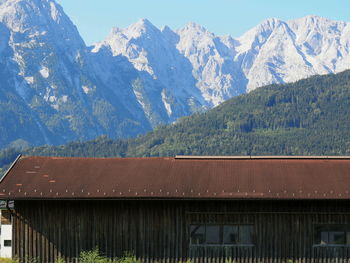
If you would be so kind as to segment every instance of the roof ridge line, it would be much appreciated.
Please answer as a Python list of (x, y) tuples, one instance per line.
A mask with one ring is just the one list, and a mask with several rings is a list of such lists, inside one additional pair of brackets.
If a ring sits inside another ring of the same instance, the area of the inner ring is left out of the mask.
[(203, 160), (207, 159), (211, 160), (220, 159), (225, 159), (229, 160), (234, 159), (350, 159), (350, 156), (255, 156), (251, 155), (243, 156), (197, 156), (181, 155), (177, 155), (176, 154), (175, 159), (196, 159)]

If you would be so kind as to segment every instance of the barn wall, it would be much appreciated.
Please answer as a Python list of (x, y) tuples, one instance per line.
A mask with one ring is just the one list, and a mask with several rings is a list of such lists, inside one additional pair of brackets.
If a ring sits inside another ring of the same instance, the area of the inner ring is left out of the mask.
[[(190, 258), (195, 262), (209, 262), (224, 263), (227, 258), (237, 262), (256, 263), (264, 262), (271, 263), (294, 261), (316, 263), (350, 262), (350, 247), (324, 247), (314, 246), (314, 224), (350, 224), (350, 207), (348, 201), (201, 201), (105, 201), (15, 201), (15, 209), (13, 239), (13, 254), (25, 261), (26, 258), (35, 258), (44, 263), (53, 262), (59, 255), (70, 262), (75, 262), (81, 250), (89, 250), (97, 247), (106, 255), (112, 258), (128, 252), (134, 253), (143, 262), (155, 262), (174, 263)], [(189, 225), (197, 223), (232, 224), (253, 224), (255, 231), (255, 246), (228, 246), (224, 247), (210, 246), (189, 246)]]

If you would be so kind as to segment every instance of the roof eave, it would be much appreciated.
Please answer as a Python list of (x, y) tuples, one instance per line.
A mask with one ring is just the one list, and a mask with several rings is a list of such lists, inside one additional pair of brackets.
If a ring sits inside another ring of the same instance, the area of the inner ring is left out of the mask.
[(66, 200), (73, 201), (84, 201), (101, 200), (109, 201), (107, 200), (114, 201), (112, 200), (119, 201), (131, 200), (138, 201), (160, 200), (175, 201), (245, 201), (243, 200), (252, 201), (307, 201), (311, 200), (318, 201), (350, 201), (350, 199), (340, 198), (280, 198), (269, 197), (265, 198), (256, 198), (252, 197), (240, 198), (205, 198), (183, 197), (123, 197), (96, 197), (90, 198), (92, 197), (82, 198), (84, 197), (76, 198), (54, 198), (56, 197), (50, 198), (35, 197), (27, 198), (22, 197), (16, 198), (12, 198), (7, 197), (3, 198), (0, 198), (0, 200), (27, 201), (68, 201)]
[(19, 154), (8, 169), (7, 170), (3, 176), (0, 180), (0, 184), (2, 182), (14, 166), (21, 157), (23, 155)]

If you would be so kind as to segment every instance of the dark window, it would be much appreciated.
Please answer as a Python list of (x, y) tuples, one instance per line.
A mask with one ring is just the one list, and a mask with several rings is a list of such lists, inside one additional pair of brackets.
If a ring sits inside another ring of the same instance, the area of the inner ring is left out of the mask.
[(238, 244), (238, 226), (229, 225), (225, 225), (224, 227), (223, 234), (223, 240), (224, 244)]
[(240, 226), (239, 229), (239, 243), (242, 244), (252, 244), (253, 242), (253, 238), (252, 240), (253, 234), (253, 226), (249, 225), (244, 225), (246, 226)]
[(253, 230), (254, 230), (252, 225), (216, 225), (209, 224), (205, 225), (190, 225), (190, 235), (191, 245), (253, 245)]
[(221, 235), (220, 230), (221, 230), (219, 225), (207, 225), (206, 228), (206, 243), (209, 244), (221, 244)]
[(11, 247), (11, 242), (12, 244), (11, 240), (4, 240), (4, 247)]
[(196, 245), (200, 244), (204, 244), (205, 242), (205, 227), (201, 225), (191, 225), (190, 228), (191, 244), (196, 244)]
[(1, 224), (7, 225), (11, 224), (11, 216), (10, 211), (6, 210), (2, 210), (1, 213)]
[(318, 245), (326, 245), (324, 246), (331, 245), (350, 245), (350, 225), (318, 225), (316, 226), (315, 227), (315, 244)]

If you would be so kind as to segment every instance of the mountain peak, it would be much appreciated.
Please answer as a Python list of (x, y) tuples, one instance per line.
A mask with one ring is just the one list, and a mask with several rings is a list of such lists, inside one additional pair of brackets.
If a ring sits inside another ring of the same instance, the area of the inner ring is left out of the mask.
[(53, 24), (62, 24), (64, 28), (68, 28), (74, 25), (65, 14), (61, 6), (53, 0), (0, 0), (0, 21), (7, 25), (7, 27), (11, 29), (16, 32), (35, 31), (39, 28), (46, 28)]
[(165, 38), (169, 41), (174, 44), (178, 43), (179, 39), (179, 37), (170, 27), (166, 26), (164, 26), (161, 30), (162, 33)]
[(255, 29), (272, 30), (277, 27), (284, 22), (276, 18), (270, 18), (263, 21), (255, 27)]
[(328, 20), (330, 19), (321, 16), (315, 15), (308, 15), (299, 19), (310, 21), (317, 21), (324, 20)]
[(188, 40), (193, 39), (191, 40), (197, 39), (196, 41), (203, 38), (207, 39), (211, 39), (215, 38), (215, 34), (210, 32), (204, 27), (200, 25), (193, 22), (188, 22), (184, 27), (177, 30), (176, 29), (176, 33), (185, 38)]
[(129, 26), (128, 28), (132, 27), (133, 28), (137, 28), (141, 29), (150, 30), (150, 29), (152, 30), (157, 29), (158, 31), (158, 28), (153, 25), (149, 20), (145, 18), (142, 18), (140, 19), (135, 23)]
[[(315, 15), (310, 15), (301, 18), (290, 20), (287, 23), (293, 31), (297, 32), (305, 37), (309, 40), (313, 37), (318, 37), (314, 34), (319, 34), (323, 35), (326, 34), (330, 36), (336, 34), (340, 37), (344, 29), (349, 23), (332, 20), (327, 18)], [(311, 45), (317, 45), (316, 42)], [(310, 32), (314, 32), (311, 35)]]
[(306, 27), (311, 25), (316, 26), (335, 24), (346, 24), (346, 22), (332, 20), (325, 17), (323, 17), (315, 15), (309, 15), (304, 17), (290, 20), (286, 23), (290, 24), (294, 24), (305, 25)]
[(166, 25), (162, 27), (161, 30), (163, 32), (169, 32), (169, 31), (173, 32), (173, 30), (168, 26)]
[(190, 22), (192, 21), (189, 22), (188, 21), (182, 29), (183, 30), (193, 30), (201, 32), (207, 32), (207, 29), (204, 27), (194, 22)]
[(237, 39), (240, 43), (239, 51), (244, 52), (251, 49), (251, 48), (261, 46), (269, 37), (274, 30), (285, 22), (275, 18), (270, 18), (263, 21), (256, 26), (245, 33), (240, 37)]
[(153, 26), (153, 24), (146, 18), (142, 18), (138, 20), (135, 24), (135, 25), (144, 26)]
[(118, 34), (122, 32), (124, 30), (118, 27), (112, 27), (111, 32), (110, 30), (110, 35)]
[(242, 35), (239, 39), (244, 42), (245, 40), (254, 41), (251, 39), (255, 39), (258, 36), (263, 35), (264, 37), (268, 37), (274, 29), (275, 29), (283, 23), (285, 22), (275, 18), (270, 18), (263, 21)]
[(139, 37), (144, 34), (160, 33), (160, 30), (155, 26), (147, 19), (146, 18), (142, 18), (135, 23), (131, 25), (125, 29), (126, 34), (130, 36), (135, 38)]

